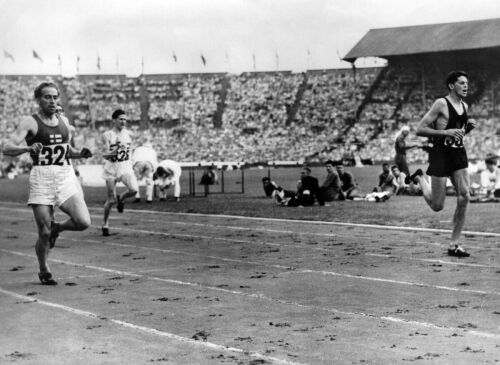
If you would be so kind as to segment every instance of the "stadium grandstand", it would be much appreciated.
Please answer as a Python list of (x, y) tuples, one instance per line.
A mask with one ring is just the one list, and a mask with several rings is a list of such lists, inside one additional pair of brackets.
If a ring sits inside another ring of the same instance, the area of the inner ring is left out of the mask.
[[(60, 86), (65, 113), (79, 130), (77, 143), (99, 150), (100, 134), (109, 123), (112, 110), (119, 107), (127, 110), (141, 138), (151, 140), (161, 158), (171, 158), (178, 161), (218, 161), (229, 160), (255, 164), (276, 160), (319, 162), (329, 159), (351, 161), (388, 161), (392, 159), (394, 137), (401, 126), (407, 125), (413, 130), (433, 100), (445, 94), (444, 76), (452, 69), (464, 69), (470, 74), (470, 114), (479, 121), (479, 127), (468, 140), (471, 159), (481, 158), (488, 152), (498, 150), (495, 139), (500, 105), (498, 101), (500, 78), (495, 62), (500, 51), (500, 19), (485, 20), (370, 30), (343, 58), (354, 67), (342, 69), (310, 70), (300, 73), (286, 71), (264, 72), (247, 72), (237, 75), (221, 73), (169, 74), (147, 74), (132, 78), (122, 74), (108, 75), (99, 74), (64, 77), (57, 75), (2, 75), (0, 90), (0, 126), (3, 139), (10, 133), (21, 116), (33, 111), (32, 91), (39, 82), (50, 79)], [(386, 67), (356, 68), (353, 62), (362, 57), (379, 57), (387, 60)], [(426, 160), (425, 152), (412, 149), (409, 156), (410, 162)], [(98, 156), (90, 159), (89, 164), (101, 163)]]

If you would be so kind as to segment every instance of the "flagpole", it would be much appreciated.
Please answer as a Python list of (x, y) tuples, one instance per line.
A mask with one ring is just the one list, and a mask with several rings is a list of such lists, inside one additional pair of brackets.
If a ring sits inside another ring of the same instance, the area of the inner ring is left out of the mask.
[(60, 55), (58, 55), (58, 60), (60, 75), (62, 78), (62, 60)]

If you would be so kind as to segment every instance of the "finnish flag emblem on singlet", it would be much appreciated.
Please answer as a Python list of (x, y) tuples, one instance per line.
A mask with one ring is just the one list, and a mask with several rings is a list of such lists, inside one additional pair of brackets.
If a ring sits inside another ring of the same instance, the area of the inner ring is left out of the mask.
[(62, 142), (63, 139), (61, 134), (50, 134), (49, 136), (49, 140), (51, 144), (59, 143), (63, 143)]

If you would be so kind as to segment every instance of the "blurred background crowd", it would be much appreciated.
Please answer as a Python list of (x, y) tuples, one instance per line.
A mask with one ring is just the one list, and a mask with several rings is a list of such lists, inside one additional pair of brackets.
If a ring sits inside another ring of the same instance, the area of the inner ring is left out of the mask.
[[(68, 118), (77, 128), (75, 143), (79, 146), (85, 145), (95, 151), (102, 150), (100, 136), (110, 125), (111, 113), (117, 108), (125, 109), (131, 121), (130, 126), (136, 133), (138, 145), (148, 140), (161, 157), (183, 162), (196, 161), (234, 161), (256, 164), (272, 161), (301, 161), (312, 163), (328, 160), (373, 163), (392, 160), (394, 156), (394, 140), (399, 129), (406, 125), (413, 132), (425, 112), (436, 98), (447, 94), (443, 75), (438, 72), (426, 72), (424, 77), (417, 69), (402, 64), (379, 68), (315, 70), (302, 73), (282, 72), (255, 72), (238, 75), (224, 74), (182, 74), (148, 75), (132, 78), (121, 75), (81, 75), (69, 78), (54, 76), (1, 76), (0, 93), (0, 129), (2, 142), (12, 133), (21, 117), (36, 111), (32, 90), (42, 81), (51, 80), (59, 85), (61, 92), (61, 103)], [(481, 159), (488, 153), (497, 151), (496, 135), (500, 104), (496, 102), (500, 81), (494, 70), (485, 70), (471, 80), (469, 103), (471, 116), (478, 120), (479, 127), (465, 140), (470, 159)], [(427, 155), (421, 148), (408, 151), (409, 163), (426, 161)], [(421, 144), (426, 142), (411, 132), (407, 144)], [(22, 156), (17, 166), (21, 169), (29, 164), (29, 156)], [(99, 153), (85, 163), (93, 164), (103, 163)], [(9, 164), (11, 160), (2, 162), (2, 175)]]

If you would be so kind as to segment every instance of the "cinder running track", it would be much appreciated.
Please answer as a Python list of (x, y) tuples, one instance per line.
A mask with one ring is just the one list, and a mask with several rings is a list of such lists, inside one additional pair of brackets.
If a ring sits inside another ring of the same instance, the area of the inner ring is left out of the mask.
[(492, 364), (500, 362), (500, 247), (498, 234), (471, 233), (467, 235), (471, 258), (455, 259), (445, 255), (448, 232), (284, 220), (126, 210), (121, 216), (114, 212), (110, 237), (100, 236), (101, 209), (91, 209), (94, 225), (85, 232), (63, 232), (50, 256), (51, 269), (59, 284), (55, 287), (41, 286), (38, 281), (34, 244), (36, 237), (31, 210), (24, 205), (3, 202), (0, 207), (0, 364), (140, 364), (159, 363), (182, 364), (380, 364), (416, 362), (420, 364)]

